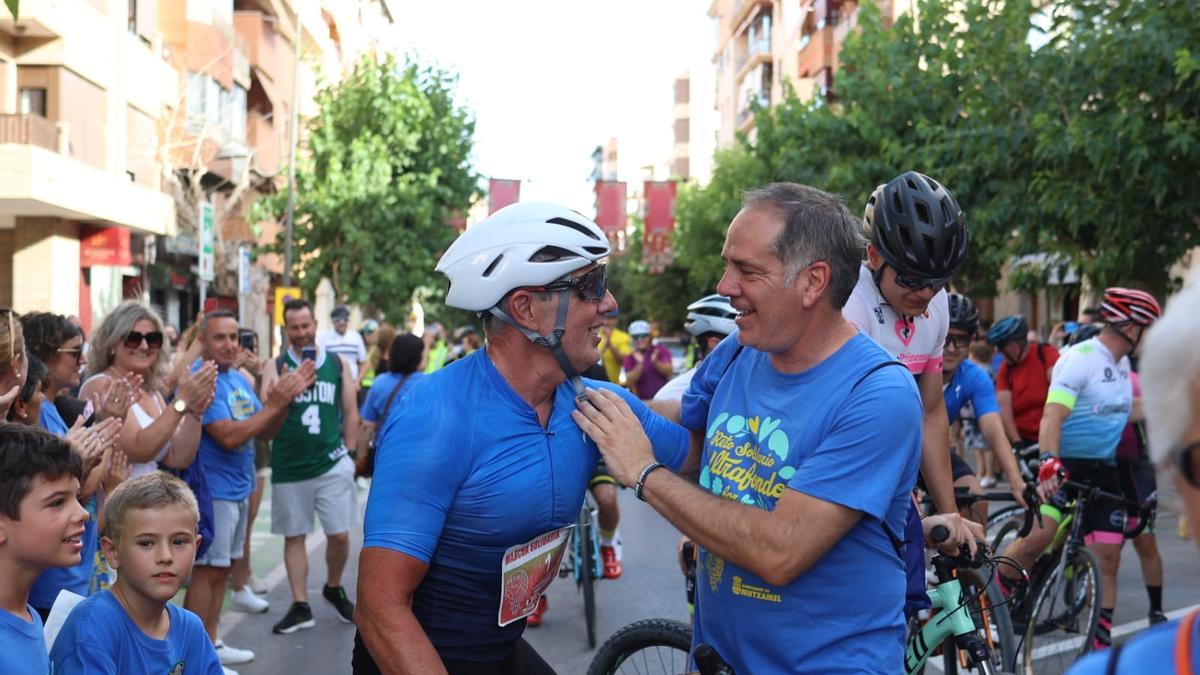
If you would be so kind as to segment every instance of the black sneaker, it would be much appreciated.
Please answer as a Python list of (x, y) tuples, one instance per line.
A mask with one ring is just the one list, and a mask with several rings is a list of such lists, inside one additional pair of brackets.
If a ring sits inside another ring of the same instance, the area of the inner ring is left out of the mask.
[(293, 602), (284, 618), (273, 626), (273, 632), (277, 634), (289, 634), (300, 630), (314, 627), (315, 625), (311, 609), (308, 603), (298, 602)]
[(353, 623), (355, 607), (354, 603), (349, 600), (343, 586), (333, 587), (326, 586), (323, 587), (322, 593), (323, 597), (335, 607), (340, 619), (347, 623)]
[(1161, 611), (1153, 611), (1148, 614), (1149, 625), (1153, 626), (1154, 625), (1166, 622), (1168, 619), (1166, 615)]

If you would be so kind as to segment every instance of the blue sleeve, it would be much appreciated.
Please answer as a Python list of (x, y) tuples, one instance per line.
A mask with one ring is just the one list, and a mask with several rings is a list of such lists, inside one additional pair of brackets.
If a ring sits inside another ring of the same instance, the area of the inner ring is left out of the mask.
[(788, 487), (822, 500), (866, 513), (884, 521), (896, 496), (907, 491), (915, 482), (920, 457), (923, 409), (912, 378), (898, 368), (885, 368), (860, 384), (841, 406), (829, 432), (813, 450), (801, 460)]
[(407, 404), (390, 416), (378, 437), (375, 472), (365, 514), (363, 547), (379, 547), (407, 554), (427, 563), (431, 559), (457, 491), (467, 476), (471, 462), (466, 454), (471, 447), (470, 439), (461, 437), (468, 426), (463, 424), (461, 407), (449, 404), (440, 387), (428, 380), (422, 380), (406, 399)]
[(999, 408), (993, 384), (991, 380), (982, 368), (974, 367), (968, 371), (969, 379), (970, 397), (977, 421), (987, 414), (999, 413)]
[(80, 605), (74, 609), (64, 625), (51, 650), (51, 659), (55, 675), (119, 675), (115, 655), (127, 647), (123, 642), (119, 631), (111, 629), (118, 617), (104, 617), (104, 612), (96, 611), (98, 604)]
[(363, 420), (372, 423), (377, 423), (380, 417), (387, 396), (389, 396), (394, 385), (389, 378), (386, 381), (381, 375), (370, 388), (360, 414)]
[(730, 366), (732, 361), (739, 353), (738, 331), (722, 340), (714, 350), (700, 363), (688, 389), (682, 396), (680, 417), (682, 425), (689, 429), (704, 429), (707, 425), (709, 407), (712, 397), (721, 378)]
[(202, 420), (202, 426), (215, 422), (227, 420), (232, 418), (232, 413), (229, 403), (228, 397), (230, 390), (227, 381), (218, 381), (212, 402), (205, 411)]
[(622, 397), (629, 405), (639, 420), (652, 445), (656, 459), (666, 465), (673, 471), (678, 471), (686, 458), (690, 447), (690, 434), (681, 426), (673, 423), (653, 411), (627, 389), (611, 383), (589, 380), (589, 386), (606, 388)]

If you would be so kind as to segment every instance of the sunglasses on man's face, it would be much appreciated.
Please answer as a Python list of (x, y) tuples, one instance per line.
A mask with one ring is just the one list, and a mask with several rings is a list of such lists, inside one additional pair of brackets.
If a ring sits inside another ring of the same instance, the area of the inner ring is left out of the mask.
[(1197, 466), (1200, 461), (1200, 440), (1172, 451), (1171, 457), (1176, 469), (1185, 480), (1193, 487), (1200, 489), (1200, 475), (1197, 471)]
[(82, 361), (83, 351), (82, 345), (81, 347), (69, 348), (60, 348), (56, 350), (59, 353), (69, 354), (73, 356), (77, 364)]
[(912, 291), (917, 291), (927, 288), (931, 288), (935, 293), (941, 290), (948, 284), (950, 277), (934, 277), (930, 278), (913, 275), (904, 274), (896, 269), (895, 274), (896, 283), (903, 288)]
[(956, 350), (961, 350), (969, 347), (973, 337), (969, 335), (964, 335), (948, 334), (944, 343), (945, 348), (953, 346)]
[(163, 345), (164, 339), (164, 334), (160, 331), (154, 331), (146, 333), (142, 333), (138, 331), (130, 331), (127, 335), (123, 343), (126, 348), (133, 349), (138, 349), (144, 340), (148, 348), (155, 349), (159, 348)]
[(576, 290), (582, 300), (599, 302), (604, 299), (607, 292), (606, 266), (601, 265), (580, 276), (556, 281), (541, 287), (542, 291), (555, 291), (572, 289)]

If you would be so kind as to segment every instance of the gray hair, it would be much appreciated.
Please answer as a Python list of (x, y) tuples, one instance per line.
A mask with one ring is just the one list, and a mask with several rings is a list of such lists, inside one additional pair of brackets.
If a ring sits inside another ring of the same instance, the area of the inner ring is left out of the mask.
[[(115, 348), (118, 343), (122, 342), (138, 321), (147, 320), (155, 324), (157, 331), (163, 331), (163, 321), (154, 310), (136, 301), (127, 301), (122, 303), (105, 317), (92, 336), (86, 375), (88, 377), (104, 372), (113, 365)], [(159, 348), (157, 356), (144, 377), (143, 388), (147, 391), (155, 391), (166, 372), (170, 358), (170, 344), (164, 339), (163, 345)]]
[(1194, 422), (1191, 412), (1197, 408), (1193, 399), (1192, 384), (1200, 378), (1200, 350), (1195, 347), (1195, 337), (1200, 331), (1200, 314), (1195, 309), (1200, 306), (1200, 271), (1193, 274), (1189, 285), (1169, 302), (1162, 316), (1145, 335), (1141, 349), (1140, 376), (1146, 415), (1150, 457), (1157, 463), (1164, 461), (1170, 451), (1181, 443), (1189, 427)]
[(815, 188), (795, 183), (781, 182), (746, 191), (743, 195), (743, 209), (770, 209), (783, 217), (785, 225), (772, 245), (784, 268), (784, 286), (790, 286), (803, 269), (819, 261), (827, 262), (831, 269), (828, 297), (833, 307), (839, 310), (845, 305), (858, 280), (862, 257), (867, 243), (862, 233), (859, 220), (853, 216), (839, 197)]

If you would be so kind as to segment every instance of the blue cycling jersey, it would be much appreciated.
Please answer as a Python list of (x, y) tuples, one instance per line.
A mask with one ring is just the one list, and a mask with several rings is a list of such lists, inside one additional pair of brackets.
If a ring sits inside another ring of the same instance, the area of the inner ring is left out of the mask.
[(977, 420), (987, 414), (999, 412), (993, 383), (984, 369), (965, 359), (944, 388), (944, 398), (950, 424), (957, 420), (961, 410), (968, 402), (972, 404)]
[[(574, 522), (599, 458), (598, 450), (573, 421), (574, 390), (566, 381), (557, 388), (553, 408), (545, 428), (533, 408), (514, 391), (495, 368), (485, 350), (480, 350), (422, 379), (406, 396), (404, 406), (389, 415), (377, 443), (376, 467), (364, 523), (364, 547), (380, 547), (400, 552), (428, 563), (428, 571), (414, 594), (413, 612), (442, 658), (469, 661), (495, 661), (506, 657), (524, 629), (525, 620), (499, 627), (502, 559), (506, 550)], [(585, 380), (590, 388), (606, 387), (624, 397), (640, 420), (660, 460), (675, 470), (685, 459), (690, 440), (687, 432), (652, 412), (629, 392), (609, 383)]]

